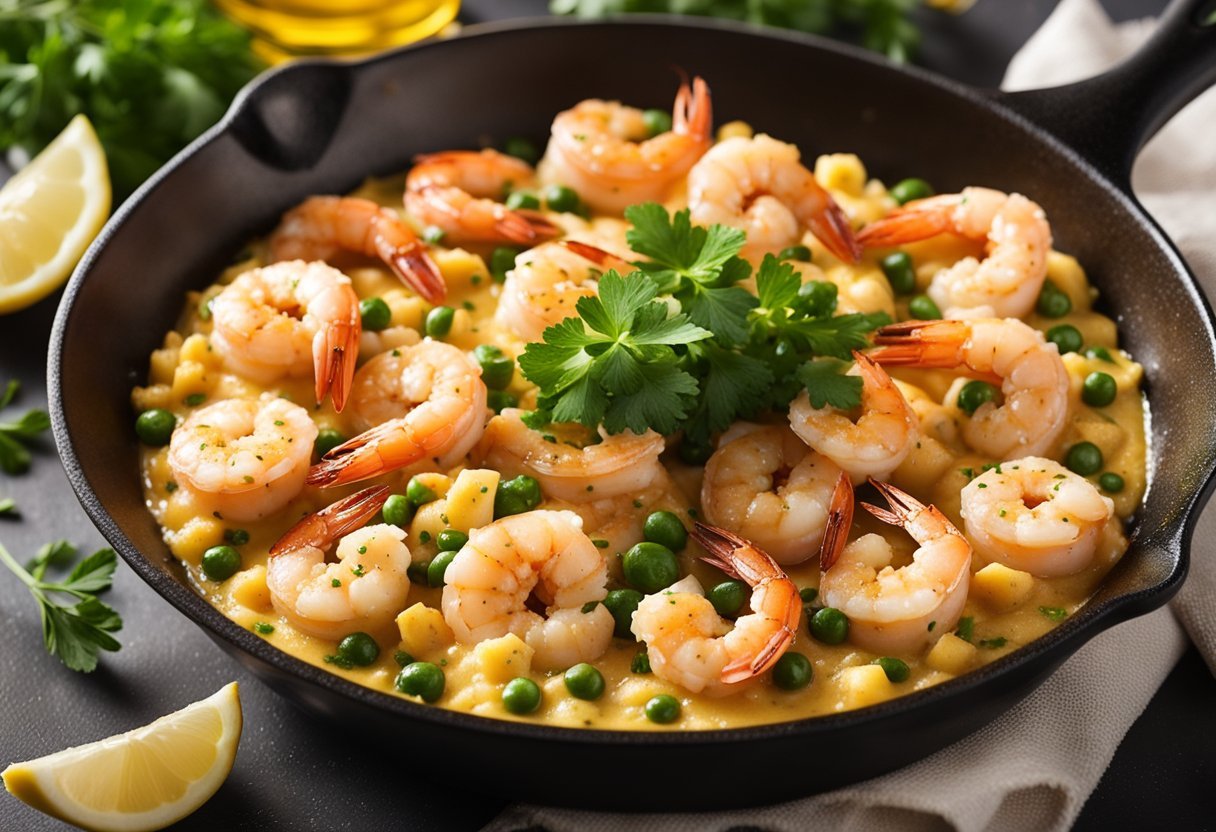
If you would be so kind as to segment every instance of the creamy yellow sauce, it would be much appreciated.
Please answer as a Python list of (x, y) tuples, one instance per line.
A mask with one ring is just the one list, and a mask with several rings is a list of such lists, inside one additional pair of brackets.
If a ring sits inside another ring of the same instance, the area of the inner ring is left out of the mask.
[[(815, 669), (811, 685), (792, 693), (777, 689), (765, 675), (741, 691), (721, 698), (692, 694), (653, 675), (630, 672), (639, 644), (617, 638), (596, 665), (608, 682), (603, 697), (590, 703), (567, 694), (561, 674), (532, 671), (514, 636), (477, 646), (454, 643), (438, 612), (441, 590), (411, 583), (404, 617), (375, 635), (382, 653), (371, 667), (342, 669), (326, 659), (336, 653), (336, 643), (301, 634), (273, 611), (265, 579), (268, 549), (297, 519), (369, 484), (385, 483), (400, 494), (419, 465), (355, 486), (322, 490), (308, 487), (278, 514), (257, 522), (231, 523), (213, 516), (173, 481), (166, 448), (143, 448), (142, 472), (145, 497), (172, 553), (183, 562), (197, 591), (232, 621), (261, 633), (274, 647), (361, 684), (395, 695), (396, 650), (442, 666), (447, 686), (438, 706), (493, 717), (560, 725), (645, 730), (724, 728), (784, 721), (856, 708), (932, 685), (991, 661), (1039, 637), (1060, 622), (1040, 609), (1074, 611), (1087, 600), (1127, 546), (1122, 527), (1141, 503), (1146, 487), (1146, 405), (1140, 390), (1143, 369), (1119, 349), (1114, 321), (1092, 309), (1097, 293), (1074, 258), (1052, 252), (1048, 277), (1072, 299), (1072, 310), (1065, 318), (1026, 320), (1041, 331), (1065, 322), (1081, 330), (1086, 345), (1109, 348), (1113, 362), (1071, 353), (1063, 357), (1072, 385), (1068, 427), (1048, 456), (1059, 460), (1074, 442), (1089, 440), (1103, 450), (1104, 470), (1122, 475), (1126, 486), (1112, 497), (1117, 515), (1103, 532), (1093, 564), (1079, 574), (1060, 578), (1030, 578), (1010, 610), (972, 591), (963, 614), (975, 622), (970, 644), (951, 635), (943, 649), (901, 657), (910, 667), (909, 680), (893, 684), (869, 665), (877, 656), (845, 644), (830, 647), (808, 636), (805, 618), (792, 650), (806, 654)], [(164, 408), (184, 419), (194, 408), (228, 398), (254, 397), (267, 390), (307, 407), (318, 426), (354, 436), (350, 414), (336, 414), (329, 402), (315, 406), (311, 379), (287, 379), (265, 388), (228, 372), (209, 342), (211, 322), (199, 314), (200, 304), (243, 271), (266, 263), (265, 245), (254, 243), (247, 258), (224, 272), (212, 287), (190, 296), (178, 324), (151, 358), (148, 384), (132, 391), (135, 409)], [(956, 375), (945, 371), (893, 370), (922, 422), (922, 440), (890, 480), (943, 511), (960, 527), (959, 490), (990, 461), (966, 448), (958, 433), (965, 416), (954, 406)], [(670, 509), (689, 524), (699, 509), (701, 468), (684, 465), (670, 453), (662, 458), (669, 475), (633, 498), (572, 505), (547, 498), (540, 508), (573, 508), (583, 516), (588, 537), (606, 541), (611, 587), (623, 586), (618, 554), (642, 539), (642, 523), (651, 510)], [(500, 286), (492, 280), (482, 252), (438, 248), (434, 251), (457, 315), (446, 341), (465, 350), (491, 342), (515, 356), (524, 346), (492, 321)], [(333, 263), (350, 276), (359, 298), (382, 297), (393, 312), (389, 329), (361, 335), (360, 360), (419, 341), (427, 306), (379, 264), (350, 257)], [(839, 287), (841, 311), (885, 311), (900, 320), (908, 318), (905, 298), (896, 299), (873, 254), (854, 267), (838, 263), (808, 234), (815, 264), (803, 267), (804, 279), (830, 280)], [(815, 174), (858, 223), (881, 217), (892, 205), (881, 183), (868, 179), (857, 157), (837, 155), (820, 158)], [(431, 484), (442, 498), (418, 511), (406, 538), (415, 563), (436, 555), (435, 535), (444, 527), (444, 494), (461, 469), (483, 467), (473, 458), (449, 471), (432, 472)], [(249, 533), (239, 573), (219, 583), (206, 579), (199, 566), (204, 550), (224, 542), (224, 531), (239, 527)], [(975, 246), (944, 237), (904, 247), (915, 260), (921, 292), (940, 268), (977, 251)], [(502, 685), (519, 674), (532, 677), (544, 691), (540, 709), (524, 718), (509, 714), (501, 702)], [(1111, 374), (1119, 385), (1115, 402), (1097, 410), (1080, 401), (1081, 380), (1095, 369)], [(869, 531), (885, 535), (899, 553), (895, 566), (908, 562), (915, 544), (910, 538), (858, 511), (851, 539)], [(672, 726), (655, 725), (644, 716), (643, 705), (658, 693), (672, 694), (682, 702), (681, 718)], [(607, 218), (586, 222), (567, 214), (555, 218), (570, 230), (590, 228), (608, 240), (623, 241), (624, 222)], [(369, 183), (357, 193), (393, 207), (400, 206), (401, 179)], [(701, 551), (691, 541), (680, 562), (708, 588), (724, 577), (696, 559)], [(818, 563), (813, 559), (786, 570), (800, 588), (818, 586)], [(535, 403), (535, 390), (517, 373), (509, 388), (526, 408)], [(988, 565), (978, 553), (973, 559), (972, 574)]]

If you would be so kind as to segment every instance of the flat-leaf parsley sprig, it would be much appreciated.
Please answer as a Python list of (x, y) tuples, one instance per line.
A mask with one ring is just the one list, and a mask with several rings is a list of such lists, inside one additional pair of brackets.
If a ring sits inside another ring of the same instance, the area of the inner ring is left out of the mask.
[[(31, 456), (25, 444), (50, 428), (50, 419), (45, 411), (38, 409), (30, 409), (14, 421), (0, 421), (0, 469), (9, 474), (20, 474), (28, 470), (31, 462)], [(0, 409), (3, 409), (13, 402), (20, 389), (20, 382), (11, 379), (0, 394)]]
[[(26, 585), (40, 606), (44, 641), (47, 651), (56, 656), (71, 670), (90, 672), (96, 668), (99, 650), (118, 651), (121, 645), (110, 633), (120, 630), (123, 623), (118, 613), (97, 598), (98, 594), (110, 588), (117, 560), (113, 549), (101, 549), (78, 563), (65, 580), (57, 581), (46, 580), (46, 570), (51, 567), (65, 568), (77, 557), (77, 548), (62, 540), (42, 547), (29, 564), (24, 567), (0, 544), (0, 561)], [(70, 600), (66, 603), (59, 600), (65, 596)]]
[(739, 255), (747, 239), (742, 231), (719, 225), (703, 228), (692, 224), (687, 209), (670, 216), (661, 205), (650, 203), (630, 207), (625, 213), (632, 226), (626, 235), (632, 250), (646, 257), (627, 277), (611, 272), (600, 281), (600, 298), (582, 298), (575, 307), (580, 318), (570, 318), (544, 332), (543, 343), (529, 344), (519, 362), (526, 377), (540, 388), (539, 404), (557, 421), (579, 422), (593, 428), (601, 424), (609, 433), (650, 428), (667, 435), (681, 429), (690, 445), (705, 446), (711, 434), (763, 410), (783, 410), (802, 389), (809, 389), (813, 404), (852, 408), (860, 404), (861, 379), (844, 374), (852, 351), (867, 346), (869, 332), (890, 321), (884, 313), (836, 315), (836, 286), (819, 280), (804, 284), (794, 266), (768, 255), (756, 272), (756, 295), (737, 285), (752, 274), (752, 266)]

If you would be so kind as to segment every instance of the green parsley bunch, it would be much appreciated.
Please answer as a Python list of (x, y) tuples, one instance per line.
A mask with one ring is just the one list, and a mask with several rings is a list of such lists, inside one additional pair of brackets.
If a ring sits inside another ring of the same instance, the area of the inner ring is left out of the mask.
[(602, 425), (609, 434), (650, 429), (666, 435), (682, 430), (689, 445), (706, 446), (712, 434), (762, 411), (781, 411), (805, 388), (814, 405), (848, 409), (860, 404), (861, 380), (844, 374), (851, 351), (868, 346), (868, 333), (890, 321), (884, 313), (836, 315), (836, 286), (825, 282), (803, 283), (792, 265), (767, 255), (756, 274), (756, 296), (737, 284), (751, 276), (752, 266), (739, 255), (745, 242), (744, 232), (719, 225), (704, 228), (692, 225), (687, 209), (672, 216), (659, 204), (649, 203), (628, 208), (625, 216), (633, 225), (626, 237), (634, 251), (648, 258), (626, 277), (611, 271), (601, 278), (598, 297), (582, 297), (576, 305), (577, 316), (545, 330), (542, 343), (529, 343), (519, 361), (523, 374), (540, 388), (539, 405), (554, 422), (578, 422), (592, 429)]

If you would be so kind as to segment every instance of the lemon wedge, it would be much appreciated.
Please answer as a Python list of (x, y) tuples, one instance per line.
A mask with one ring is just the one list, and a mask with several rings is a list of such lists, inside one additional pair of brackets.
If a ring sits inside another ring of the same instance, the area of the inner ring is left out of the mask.
[(38, 156), (0, 188), (0, 315), (25, 308), (60, 287), (108, 217), (111, 203), (111, 189), (105, 154), (93, 128), (86, 116), (78, 115)]
[(36, 809), (82, 828), (104, 832), (139, 832), (163, 828), (193, 812), (219, 789), (232, 767), (242, 727), (242, 713), (235, 681), (210, 697), (135, 730), (24, 763), (14, 763), (0, 774), (9, 792)]

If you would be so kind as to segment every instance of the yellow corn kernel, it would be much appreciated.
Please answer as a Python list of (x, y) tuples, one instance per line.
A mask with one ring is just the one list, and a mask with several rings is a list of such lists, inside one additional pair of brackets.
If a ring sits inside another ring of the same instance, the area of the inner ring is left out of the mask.
[(1028, 599), (1034, 588), (1035, 580), (1031, 574), (1010, 568), (998, 563), (990, 563), (973, 575), (970, 589), (971, 595), (996, 611), (1009, 611), (1021, 605)]
[(974, 663), (977, 651), (975, 646), (951, 633), (947, 633), (941, 637), (927, 655), (926, 661), (929, 666), (936, 670), (956, 675), (966, 672)]
[(815, 178), (824, 188), (840, 191), (850, 196), (859, 197), (863, 195), (867, 176), (864, 166), (857, 155), (849, 153), (823, 154), (816, 159), (814, 169)]
[(251, 610), (260, 611), (269, 611), (272, 607), (272, 603), (266, 580), (267, 569), (264, 565), (259, 564), (241, 571), (232, 577), (231, 596), (241, 605)]
[(399, 614), (395, 620), (401, 637), (402, 649), (419, 659), (454, 642), (454, 635), (439, 610), (416, 603)]
[(878, 665), (867, 664), (859, 666), (846, 668), (838, 673), (837, 680), (841, 696), (840, 702), (842, 709), (853, 709), (863, 707), (890, 699), (895, 695), (895, 691), (884, 670)]
[(717, 132), (717, 141), (721, 142), (731, 138), (750, 138), (754, 135), (754, 131), (749, 123), (739, 120), (726, 123), (720, 126)]
[(489, 524), (493, 519), (494, 500), (500, 477), (499, 471), (485, 469), (470, 469), (459, 472), (446, 497), (446, 513), (451, 527), (466, 532)]
[(488, 682), (503, 684), (518, 676), (527, 676), (530, 672), (534, 649), (514, 634), (508, 634), (502, 637), (481, 642), (475, 646), (473, 652), (480, 672)]

